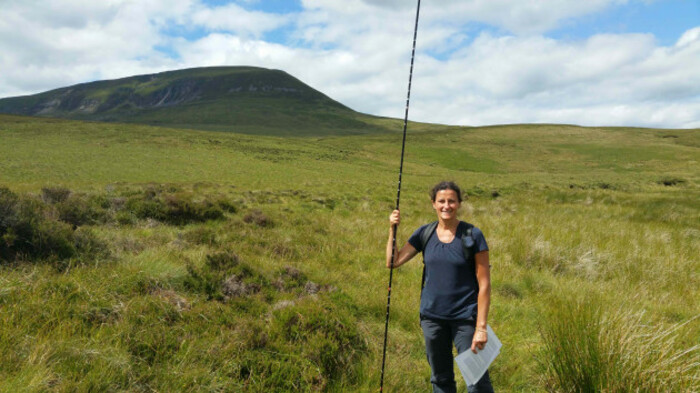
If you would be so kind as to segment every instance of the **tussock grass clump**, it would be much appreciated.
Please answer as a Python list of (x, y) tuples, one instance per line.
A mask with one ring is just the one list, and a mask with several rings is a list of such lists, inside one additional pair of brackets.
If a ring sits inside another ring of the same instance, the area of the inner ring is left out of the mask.
[(195, 244), (199, 244), (203, 245), (214, 246), (218, 244), (217, 235), (216, 231), (211, 228), (207, 227), (198, 227), (186, 232), (182, 235), (183, 239), (190, 243)]
[[(342, 372), (352, 374), (352, 362), (360, 356), (366, 349), (366, 345), (343, 305), (345, 301), (338, 296), (331, 295), (323, 299), (306, 298), (298, 302), (292, 307), (279, 308), (273, 312), (269, 336), (274, 340), (290, 349), (296, 348), (299, 355), (298, 361), (315, 365), (316, 375), (307, 376), (299, 382), (304, 381), (307, 389), (322, 390), (328, 382)], [(347, 379), (352, 379), (350, 375), (346, 375)]]
[(262, 211), (255, 209), (250, 212), (244, 216), (243, 221), (247, 223), (252, 223), (260, 227), (272, 227), (274, 224), (273, 220), (266, 215)]
[(226, 199), (222, 198), (218, 198), (212, 203), (215, 205), (225, 212), (232, 213), (237, 213), (239, 209), (237, 205)]
[[(291, 266), (286, 266), (280, 270), (277, 275), (277, 279), (273, 281), (272, 285), (280, 291), (285, 292), (299, 291), (303, 289), (307, 293), (316, 293), (321, 289), (318, 285), (308, 280), (306, 274)], [(311, 289), (310, 291), (305, 289), (307, 288)]]
[(565, 296), (551, 302), (545, 322), (541, 329), (543, 347), (539, 360), (545, 371), (545, 387), (552, 392), (669, 392), (696, 391), (700, 371), (700, 345), (689, 348), (678, 348), (681, 324), (669, 328), (653, 327), (645, 323), (644, 314), (624, 312), (610, 313), (605, 311), (597, 297), (578, 298)]
[(225, 211), (232, 212), (236, 211), (235, 205), (223, 200), (211, 201), (207, 199), (195, 200), (193, 195), (185, 193), (161, 193), (154, 189), (147, 189), (143, 193), (132, 196), (126, 201), (124, 208), (126, 212), (121, 213), (120, 220), (125, 223), (129, 223), (129, 217), (133, 216), (139, 219), (151, 219), (174, 225), (180, 225), (222, 219)]
[(206, 295), (207, 299), (223, 301), (233, 298), (251, 295), (259, 292), (262, 287), (267, 285), (267, 279), (243, 262), (239, 258), (233, 251), (225, 250), (206, 255), (204, 266), (198, 268), (191, 264), (187, 266), (188, 275), (183, 283), (188, 290)]
[[(287, 266), (270, 273), (260, 272), (244, 261), (233, 251), (224, 249), (208, 254), (200, 267), (188, 266), (188, 275), (183, 284), (187, 290), (205, 295), (208, 304), (216, 305), (226, 303), (226, 307), (239, 311), (234, 325), (236, 329), (233, 340), (239, 348), (231, 355), (236, 366), (228, 376), (240, 384), (239, 391), (324, 391), (344, 372), (344, 378), (350, 380), (354, 371), (353, 363), (362, 357), (366, 350), (366, 344), (357, 328), (348, 298), (337, 291), (322, 291), (323, 287), (310, 281), (305, 273), (294, 267)], [(138, 347), (140, 356), (150, 359), (146, 347)], [(249, 313), (256, 315), (254, 320), (249, 318)], [(158, 342), (152, 344), (163, 345), (168, 344)]]
[(130, 303), (126, 309), (124, 318), (128, 323), (129, 328), (122, 337), (123, 343), (135, 360), (150, 365), (165, 361), (179, 349), (183, 339), (180, 331), (172, 327), (182, 319), (181, 313), (175, 305), (155, 297), (143, 297)]
[(656, 184), (659, 184), (670, 187), (671, 186), (675, 186), (680, 185), (686, 183), (686, 180), (676, 177), (666, 177), (659, 179)]

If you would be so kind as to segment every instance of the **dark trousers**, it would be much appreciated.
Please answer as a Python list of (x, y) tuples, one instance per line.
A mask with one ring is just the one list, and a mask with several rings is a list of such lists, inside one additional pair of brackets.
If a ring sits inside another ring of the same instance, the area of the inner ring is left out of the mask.
[[(431, 368), (431, 382), (434, 393), (456, 393), (456, 386), (454, 376), (454, 368), (452, 352), (453, 342), (459, 354), (470, 349), (475, 329), (475, 320), (459, 320), (455, 321), (432, 319), (421, 317), (421, 325), (425, 340), (427, 357)], [(474, 385), (468, 386), (468, 393), (493, 393), (493, 388), (487, 371), (483, 377)]]

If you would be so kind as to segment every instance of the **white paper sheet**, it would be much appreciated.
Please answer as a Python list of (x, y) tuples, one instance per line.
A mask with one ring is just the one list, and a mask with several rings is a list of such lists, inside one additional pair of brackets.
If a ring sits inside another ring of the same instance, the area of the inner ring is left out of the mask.
[(467, 385), (472, 385), (479, 381), (493, 361), (498, 355), (502, 346), (500, 341), (491, 328), (487, 324), (487, 332), (488, 338), (487, 342), (482, 350), (477, 350), (478, 354), (474, 354), (470, 349), (458, 355), (455, 359), (462, 375)]

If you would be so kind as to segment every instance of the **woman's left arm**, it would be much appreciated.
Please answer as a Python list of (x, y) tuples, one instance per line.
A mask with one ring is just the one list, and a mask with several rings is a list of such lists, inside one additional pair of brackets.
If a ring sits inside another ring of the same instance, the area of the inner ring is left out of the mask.
[(477, 353), (477, 349), (482, 350), (488, 339), (486, 330), (488, 314), (490, 303), (491, 286), (490, 279), (490, 272), (489, 255), (488, 250), (477, 253), (475, 256), (476, 266), (476, 276), (479, 286), (476, 327), (472, 342), (471, 349), (474, 353)]

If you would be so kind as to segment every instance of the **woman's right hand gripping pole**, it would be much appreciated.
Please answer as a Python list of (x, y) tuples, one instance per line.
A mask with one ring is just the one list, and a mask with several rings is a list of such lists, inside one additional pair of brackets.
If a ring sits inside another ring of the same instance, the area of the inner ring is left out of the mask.
[[(400, 211), (397, 209), (392, 212), (389, 218), (390, 224), (389, 238), (387, 243), (386, 254), (386, 268), (392, 268), (391, 259), (393, 249), (394, 229), (398, 231), (398, 227), (400, 223)], [(417, 250), (413, 246), (408, 243), (406, 243), (401, 249), (394, 253), (394, 259), (393, 268), (399, 267), (415, 256), (417, 254)]]

